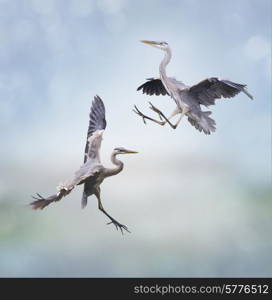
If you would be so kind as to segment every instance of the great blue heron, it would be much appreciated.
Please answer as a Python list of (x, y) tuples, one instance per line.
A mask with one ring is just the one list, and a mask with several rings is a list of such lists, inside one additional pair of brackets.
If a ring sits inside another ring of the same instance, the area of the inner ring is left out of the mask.
[(82, 199), (82, 209), (87, 205), (87, 198), (94, 194), (98, 201), (98, 208), (112, 221), (107, 224), (114, 224), (117, 230), (120, 229), (123, 234), (123, 229), (129, 232), (128, 228), (117, 221), (107, 213), (102, 204), (100, 194), (100, 185), (106, 177), (116, 175), (122, 171), (124, 166), (123, 162), (117, 159), (116, 156), (120, 154), (125, 154), (136, 153), (138, 152), (119, 147), (114, 149), (111, 156), (111, 161), (117, 167), (111, 168), (106, 168), (101, 164), (100, 155), (99, 155), (103, 133), (106, 127), (105, 112), (105, 108), (103, 102), (99, 96), (95, 96), (91, 107), (89, 124), (84, 159), (84, 163), (76, 173), (72, 179), (67, 181), (63, 184), (60, 184), (57, 188), (57, 193), (47, 198), (42, 197), (39, 193), (37, 197), (33, 197), (36, 201), (31, 203), (33, 209), (43, 209), (51, 203), (61, 200), (65, 196), (66, 196), (74, 189), (76, 185), (84, 184), (84, 189)]
[[(168, 118), (157, 108), (150, 102), (150, 108), (159, 115), (160, 120), (154, 119), (143, 114), (136, 106), (134, 111), (143, 118), (144, 124), (146, 119), (150, 120), (160, 125), (164, 125), (167, 123), (175, 130), (184, 115), (188, 116), (188, 121), (198, 130), (207, 134), (209, 134), (215, 130), (215, 121), (209, 117), (211, 113), (210, 111), (202, 111), (201, 105), (208, 107), (215, 104), (215, 100), (222, 97), (227, 98), (233, 97), (240, 92), (244, 92), (249, 98), (254, 99), (245, 89), (246, 85), (242, 84), (238, 84), (230, 81), (221, 79), (214, 77), (206, 79), (193, 86), (188, 86), (174, 78), (171, 78), (166, 75), (166, 67), (170, 61), (172, 55), (171, 50), (167, 42), (160, 42), (143, 40), (142, 42), (162, 50), (166, 53), (159, 67), (160, 78), (149, 78), (147, 82), (139, 86), (137, 90), (142, 90), (142, 92), (148, 95), (168, 95), (175, 100), (177, 106), (173, 113)], [(178, 114), (180, 114), (176, 124), (172, 124), (169, 120)]]

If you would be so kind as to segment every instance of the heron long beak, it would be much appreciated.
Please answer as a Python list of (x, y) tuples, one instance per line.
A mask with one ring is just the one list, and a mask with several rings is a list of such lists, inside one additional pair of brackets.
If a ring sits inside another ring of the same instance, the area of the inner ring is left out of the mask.
[(142, 40), (139, 42), (145, 43), (143, 44), (147, 44), (153, 46), (155, 46), (159, 44), (155, 41)]
[(134, 154), (139, 153), (137, 151), (129, 150), (128, 150), (124, 153), (127, 154)]

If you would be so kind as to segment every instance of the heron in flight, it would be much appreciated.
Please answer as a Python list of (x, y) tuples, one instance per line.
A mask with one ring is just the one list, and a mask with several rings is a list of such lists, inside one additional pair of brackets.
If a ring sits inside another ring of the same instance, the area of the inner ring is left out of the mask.
[[(136, 90), (142, 90), (143, 93), (149, 95), (168, 95), (173, 98), (176, 104), (176, 108), (168, 118), (157, 108), (149, 101), (151, 111), (152, 110), (158, 114), (160, 120), (157, 120), (145, 115), (135, 106), (134, 112), (143, 118), (144, 124), (146, 119), (150, 120), (160, 125), (164, 125), (167, 123), (174, 129), (176, 129), (183, 116), (187, 116), (189, 123), (198, 130), (207, 134), (215, 131), (215, 121), (210, 116), (212, 111), (203, 111), (201, 105), (208, 107), (215, 104), (215, 100), (221, 98), (230, 98), (235, 96), (241, 92), (245, 93), (250, 99), (254, 98), (246, 91), (246, 85), (235, 83), (231, 81), (217, 78), (216, 77), (208, 78), (192, 86), (187, 86), (182, 82), (167, 76), (166, 71), (166, 67), (170, 62), (172, 55), (171, 50), (167, 42), (160, 42), (143, 40), (142, 42), (164, 51), (165, 55), (159, 67), (160, 78), (150, 78)], [(178, 121), (174, 124), (170, 121), (175, 115), (179, 115)]]
[(129, 150), (122, 147), (118, 147), (113, 150), (111, 157), (111, 161), (117, 167), (111, 168), (106, 168), (101, 164), (100, 155), (100, 150), (103, 133), (106, 127), (105, 112), (105, 108), (103, 102), (99, 96), (95, 96), (92, 105), (89, 117), (89, 123), (86, 146), (85, 148), (84, 163), (74, 175), (72, 179), (66, 181), (65, 183), (61, 184), (57, 187), (57, 193), (47, 198), (42, 197), (39, 193), (34, 197), (35, 201), (31, 203), (33, 209), (42, 209), (44, 208), (53, 202), (59, 201), (66, 196), (78, 185), (84, 184), (82, 200), (82, 208), (86, 207), (88, 197), (94, 194), (98, 201), (98, 207), (111, 221), (107, 224), (114, 224), (117, 230), (119, 229), (123, 234), (123, 230), (129, 231), (127, 227), (117, 221), (107, 213), (102, 204), (100, 194), (100, 186), (104, 179), (111, 176), (116, 175), (122, 171), (124, 166), (123, 162), (117, 159), (116, 155), (123, 154), (127, 154), (138, 153), (135, 151)]

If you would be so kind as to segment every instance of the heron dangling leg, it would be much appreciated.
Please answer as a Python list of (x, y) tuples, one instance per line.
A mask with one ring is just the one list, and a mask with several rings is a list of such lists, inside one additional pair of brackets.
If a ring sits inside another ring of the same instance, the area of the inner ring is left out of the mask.
[(108, 225), (111, 224), (115, 225), (115, 226), (117, 230), (120, 229), (120, 230), (123, 235), (123, 230), (127, 230), (125, 231), (130, 232), (128, 229), (126, 225), (121, 224), (108, 214), (103, 207), (100, 196), (100, 190), (97, 190), (95, 193), (96, 198), (97, 196), (98, 202), (98, 206), (99, 210), (100, 210), (112, 221), (106, 224)]
[[(165, 120), (164, 125), (166, 122), (174, 129), (176, 129), (182, 118), (187, 112), (188, 111), (182, 111), (178, 108), (176, 108), (172, 114), (171, 114), (169, 118), (168, 118), (157, 108), (150, 102), (149, 101), (150, 107), (150, 109), (157, 113), (159, 116)], [(181, 115), (176, 123), (177, 124), (172, 124), (169, 120), (178, 114), (182, 114)]]
[(138, 106), (134, 105), (135, 109), (132, 110), (141, 117), (143, 118), (143, 121), (145, 125), (146, 123), (145, 119), (147, 119), (156, 123), (162, 126), (166, 124), (165, 123), (167, 122), (163, 121), (156, 120), (143, 114), (137, 107)]
[(180, 115), (175, 125), (174, 125), (176, 129), (177, 127), (184, 116), (185, 115), (189, 112), (189, 109), (187, 108), (183, 108), (181, 112), (179, 111), (181, 110), (177, 108), (173, 113), (169, 119), (176, 115), (176, 114), (180, 113)]

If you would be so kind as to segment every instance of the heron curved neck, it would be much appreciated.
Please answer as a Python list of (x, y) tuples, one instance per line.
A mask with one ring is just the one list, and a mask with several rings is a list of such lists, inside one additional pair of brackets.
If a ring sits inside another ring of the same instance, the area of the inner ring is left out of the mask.
[(163, 59), (160, 64), (159, 68), (160, 74), (162, 79), (167, 78), (166, 71), (166, 67), (169, 63), (171, 59), (172, 55), (171, 51), (169, 48), (165, 51), (165, 55)]
[(122, 161), (121, 161), (116, 158), (117, 155), (114, 151), (111, 156), (111, 162), (115, 165), (117, 166), (114, 168), (110, 168), (106, 170), (106, 177), (115, 175), (119, 173), (123, 170), (124, 165)]

